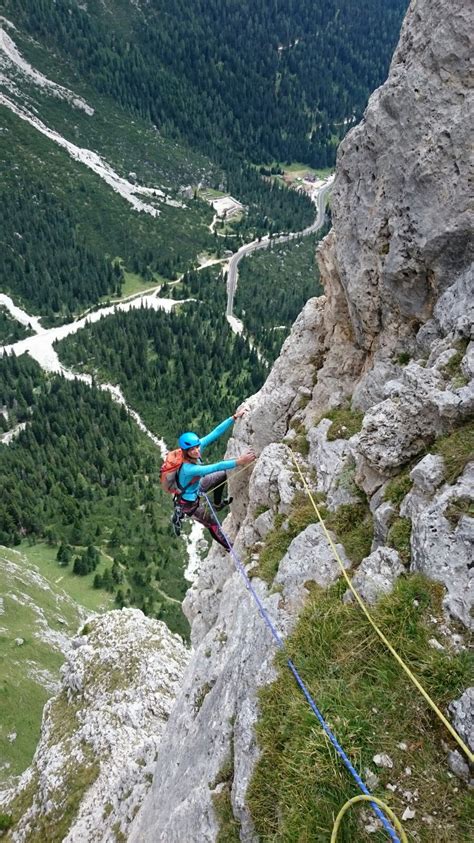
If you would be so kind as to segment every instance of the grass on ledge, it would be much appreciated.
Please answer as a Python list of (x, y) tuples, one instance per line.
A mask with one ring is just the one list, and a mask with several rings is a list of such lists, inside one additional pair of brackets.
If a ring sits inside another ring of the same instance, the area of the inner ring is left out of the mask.
[(474, 420), (471, 420), (456, 429), (450, 434), (439, 438), (430, 450), (434, 453), (442, 456), (445, 462), (446, 476), (446, 481), (452, 485), (463, 471), (468, 462), (473, 459), (474, 451)]
[[(408, 790), (417, 794), (414, 819), (404, 825), (410, 843), (467, 843), (471, 840), (473, 795), (460, 780), (450, 774), (442, 741), (453, 747), (454, 742), (377, 636), (357, 606), (342, 604), (341, 595), (345, 583), (336, 583), (328, 592), (314, 587), (286, 648), (277, 655), (278, 679), (260, 692), (260, 719), (256, 729), (261, 754), (246, 796), (258, 837), (268, 843), (283, 841), (329, 843), (335, 817), (346, 800), (360, 792), (349, 774), (339, 760), (287, 668), (285, 659), (292, 658), (322, 713), (361, 775), (368, 767), (379, 776), (379, 784), (372, 792), (390, 805), (400, 819), (409, 801), (402, 794)], [(392, 594), (382, 599), (371, 614), (442, 710), (472, 683), (473, 665), (469, 654), (432, 650), (427, 641), (437, 633), (429, 617), (442, 618), (442, 587), (418, 575), (400, 579)], [(337, 843), (382, 843), (387, 840), (386, 832), (368, 834), (363, 827), (373, 816), (371, 809), (356, 807), (344, 819)], [(375, 753), (387, 753), (393, 761), (393, 769), (376, 768), (372, 760)], [(387, 787), (388, 783), (397, 787), (394, 793)], [(407, 750), (400, 749), (399, 743), (407, 744)]]
[(387, 545), (397, 551), (403, 564), (408, 565), (411, 559), (411, 540), (412, 524), (411, 519), (399, 517), (395, 519), (388, 532), (387, 539)]
[[(319, 523), (316, 513), (309, 498), (303, 491), (296, 496), (290, 514), (286, 517), (281, 514), (276, 516), (273, 528), (267, 535), (256, 566), (251, 571), (251, 576), (258, 576), (269, 584), (273, 582), (280, 563), (294, 538), (312, 523)], [(338, 542), (342, 543), (349, 558), (357, 565), (370, 554), (373, 537), (373, 521), (367, 502), (362, 500), (352, 504), (342, 504), (335, 512), (329, 512), (324, 504), (324, 496), (313, 492), (320, 513), (328, 529), (334, 533)]]
[(212, 785), (213, 789), (220, 785), (219, 791), (212, 794), (212, 800), (215, 814), (219, 824), (219, 831), (216, 839), (216, 843), (239, 843), (240, 839), (240, 821), (234, 817), (231, 798), (231, 792), (234, 776), (234, 753), (232, 744), (232, 751), (220, 770), (216, 779)]
[(384, 492), (384, 501), (389, 501), (398, 506), (410, 491), (413, 484), (410, 475), (411, 466), (402, 472), (387, 483)]
[(338, 439), (349, 439), (361, 430), (364, 414), (358, 411), (352, 410), (349, 408), (336, 408), (325, 414), (324, 417), (332, 421), (331, 427), (328, 429), (327, 438), (330, 442)]
[(344, 504), (340, 506), (333, 512), (322, 514), (325, 519), (326, 526), (336, 534), (337, 540), (343, 544), (348, 557), (357, 564), (370, 554), (373, 537), (373, 522), (371, 513), (367, 502), (362, 500), (356, 503)]

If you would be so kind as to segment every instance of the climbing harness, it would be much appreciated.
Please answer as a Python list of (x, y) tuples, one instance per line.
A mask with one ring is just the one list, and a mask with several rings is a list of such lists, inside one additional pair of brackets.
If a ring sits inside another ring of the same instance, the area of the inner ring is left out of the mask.
[[(341, 759), (353, 777), (360, 789), (367, 798), (391, 839), (397, 843), (406, 843), (406, 838), (401, 840), (397, 835), (377, 803), (376, 799), (372, 798), (369, 790), (324, 719), (293, 662), (288, 658), (286, 662), (297, 683), (327, 736)], [(228, 544), (237, 569), (242, 576), (248, 589), (256, 603), (260, 614), (264, 622), (269, 629), (278, 647), (284, 652), (285, 647), (284, 642), (267, 613), (228, 537), (222, 527), (212, 504), (207, 494), (203, 493), (215, 520)]]
[[(193, 512), (191, 511), (185, 512), (179, 502), (179, 494), (175, 493), (173, 501), (173, 512), (170, 518), (171, 526), (173, 532), (176, 537), (180, 537), (181, 533), (182, 523), (186, 516), (192, 517)], [(229, 506), (233, 502), (233, 497), (229, 496), (221, 501), (220, 505), (215, 505), (215, 510), (219, 511)], [(249, 468), (251, 464), (249, 464), (240, 469), (237, 473), (236, 471), (233, 476), (236, 476)], [(214, 491), (227, 483), (227, 479), (213, 488), (213, 493)], [(197, 509), (198, 502), (196, 502), (196, 507)]]
[(441, 721), (466, 755), (471, 764), (474, 760), (474, 755), (451, 724), (436, 705), (430, 696), (391, 644), (372, 618), (362, 599), (354, 587), (345, 569), (336, 547), (325, 525), (324, 521), (316, 504), (310, 489), (292, 450), (292, 456), (300, 478), (312, 504), (322, 528), (337, 561), (348, 586), (368, 620), (377, 634), (403, 669), (412, 682)]

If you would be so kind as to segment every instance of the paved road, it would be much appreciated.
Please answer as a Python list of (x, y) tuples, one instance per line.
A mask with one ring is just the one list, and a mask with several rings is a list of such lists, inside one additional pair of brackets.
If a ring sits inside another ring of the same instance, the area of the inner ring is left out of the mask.
[(227, 279), (227, 306), (226, 315), (232, 317), (233, 315), (233, 306), (238, 277), (238, 264), (243, 257), (257, 250), (267, 248), (271, 245), (288, 241), (312, 234), (322, 226), (324, 220), (325, 204), (325, 198), (332, 186), (333, 178), (319, 191), (316, 198), (317, 208), (317, 215), (315, 221), (309, 226), (301, 231), (288, 234), (277, 235), (270, 238), (267, 234), (260, 239), (244, 245), (235, 253), (229, 261)]

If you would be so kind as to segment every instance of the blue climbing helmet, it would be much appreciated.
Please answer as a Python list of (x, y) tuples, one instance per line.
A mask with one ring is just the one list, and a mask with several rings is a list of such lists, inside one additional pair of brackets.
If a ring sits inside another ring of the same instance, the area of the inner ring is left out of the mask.
[(186, 432), (181, 434), (178, 441), (179, 446), (182, 450), (186, 450), (198, 446), (200, 446), (201, 442), (199, 437), (193, 432)]

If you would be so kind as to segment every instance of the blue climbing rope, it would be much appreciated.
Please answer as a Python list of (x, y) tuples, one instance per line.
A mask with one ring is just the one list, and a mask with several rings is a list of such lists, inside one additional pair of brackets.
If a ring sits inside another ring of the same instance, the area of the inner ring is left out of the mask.
[[(322, 728), (345, 765), (353, 777), (361, 791), (367, 796), (371, 795), (366, 785), (353, 765), (324, 719), (293, 662), (288, 658), (286, 663)], [(203, 492), (205, 498), (216, 523), (219, 527), (228, 545), (238, 571), (242, 576), (248, 589), (256, 602), (259, 612), (279, 648), (285, 650), (284, 642), (271, 620), (263, 605), (229, 539), (222, 527), (208, 495)], [(382, 811), (375, 802), (370, 802), (371, 806), (375, 813), (381, 821), (390, 838), (397, 843), (400, 843), (400, 839)]]

